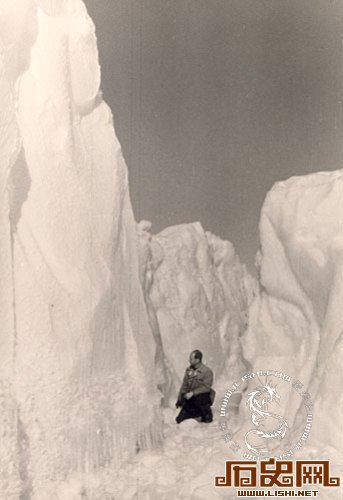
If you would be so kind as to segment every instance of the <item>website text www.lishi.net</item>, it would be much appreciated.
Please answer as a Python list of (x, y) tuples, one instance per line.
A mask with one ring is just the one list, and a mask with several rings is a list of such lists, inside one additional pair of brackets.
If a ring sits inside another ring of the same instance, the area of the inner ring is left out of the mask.
[(257, 491), (245, 490), (237, 490), (237, 496), (241, 498), (247, 497), (251, 498), (252, 497), (317, 497), (319, 490), (261, 490)]

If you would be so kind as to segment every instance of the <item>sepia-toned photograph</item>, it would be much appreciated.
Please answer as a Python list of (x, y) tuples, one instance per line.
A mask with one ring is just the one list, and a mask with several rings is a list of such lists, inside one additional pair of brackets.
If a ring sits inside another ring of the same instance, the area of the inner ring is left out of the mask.
[(270, 497), (315, 497), (321, 500), (343, 500), (343, 177), (343, 2), (339, 0), (0, 0), (0, 258), (0, 500), (211, 500)]

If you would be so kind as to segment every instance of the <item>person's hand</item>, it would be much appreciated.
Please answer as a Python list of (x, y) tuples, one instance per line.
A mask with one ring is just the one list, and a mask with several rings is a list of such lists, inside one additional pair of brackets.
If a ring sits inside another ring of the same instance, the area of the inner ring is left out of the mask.
[(184, 397), (185, 397), (185, 399), (189, 400), (194, 395), (193, 392), (190, 392), (186, 393)]

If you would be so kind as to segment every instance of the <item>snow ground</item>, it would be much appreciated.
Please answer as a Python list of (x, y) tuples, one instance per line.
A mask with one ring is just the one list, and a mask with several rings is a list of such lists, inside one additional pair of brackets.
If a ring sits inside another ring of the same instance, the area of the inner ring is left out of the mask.
[[(219, 427), (219, 412), (214, 410), (214, 421), (209, 424), (203, 424), (193, 420), (184, 421), (178, 426), (174, 420), (178, 410), (164, 409), (164, 435), (165, 439), (162, 447), (154, 451), (141, 451), (131, 460), (121, 467), (115, 479), (116, 489), (108, 482), (108, 490), (113, 493), (103, 493), (99, 500), (209, 500), (237, 498), (236, 490), (225, 488), (214, 488), (214, 477), (224, 474), (225, 460), (242, 460), (242, 457), (230, 450), (223, 438), (223, 433)], [(338, 474), (343, 468), (342, 458), (331, 449), (322, 450), (320, 445), (320, 459), (324, 460), (330, 458), (335, 466), (331, 475)], [(343, 488), (327, 488), (320, 491), (320, 500), (343, 500)], [(296, 458), (305, 460), (318, 459), (318, 448), (312, 444)], [(231, 425), (237, 425), (237, 419)]]
[(118, 477), (118, 499), (129, 500), (133, 499), (146, 500), (173, 500), (177, 499), (192, 500), (235, 498), (225, 489), (221, 490), (214, 487), (214, 477), (223, 473), (225, 460), (230, 458), (237, 459), (236, 455), (229, 449), (223, 438), (223, 434), (218, 425), (218, 418), (209, 424), (204, 424), (194, 420), (185, 421), (177, 425), (174, 420), (178, 412), (169, 408), (164, 410), (164, 435), (165, 439), (162, 447), (155, 451), (144, 451), (140, 452), (120, 470)]

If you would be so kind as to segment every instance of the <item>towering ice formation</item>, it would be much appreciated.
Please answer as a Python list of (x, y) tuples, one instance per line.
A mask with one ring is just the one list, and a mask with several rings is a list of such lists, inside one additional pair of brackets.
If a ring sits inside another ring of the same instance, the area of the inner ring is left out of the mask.
[[(314, 399), (314, 422), (310, 438), (343, 451), (343, 439), (342, 415), (343, 409), (342, 383), (343, 331), (342, 309), (343, 297), (343, 176), (341, 171), (319, 173), (301, 177), (295, 177), (283, 182), (277, 183), (269, 193), (263, 207), (260, 224), (261, 238), (260, 273), (264, 291), (251, 307), (251, 327), (245, 339), (247, 348), (245, 353), (256, 368), (282, 370), (301, 381)], [(297, 404), (290, 405), (289, 422), (294, 421)]]
[(1, 204), (0, 216), (1, 278), (0, 421), (1, 425), (0, 468), (0, 497), (8, 500), (21, 499), (41, 500), (55, 498), (99, 498), (102, 491), (96, 480), (103, 470), (114, 471), (120, 460), (158, 438), (160, 394), (157, 389), (153, 371), (155, 348), (148, 322), (139, 279), (136, 232), (128, 191), (127, 171), (113, 127), (111, 113), (99, 93), (100, 76), (94, 27), (81, 0), (0, 0), (0, 72), (0, 112)]
[(187, 364), (190, 351), (200, 349), (204, 354), (204, 362), (214, 369), (218, 389), (221, 377), (226, 385), (247, 371), (247, 367), (243, 359), (240, 338), (247, 325), (248, 308), (256, 290), (256, 283), (241, 264), (232, 244), (204, 231), (200, 223), (186, 224), (167, 228), (155, 236), (151, 236), (149, 222), (140, 222), (140, 228), (142, 255), (141, 269), (144, 269), (144, 285), (151, 326), (161, 346), (159, 364), (161, 381), (167, 400), (170, 396), (173, 402)]

